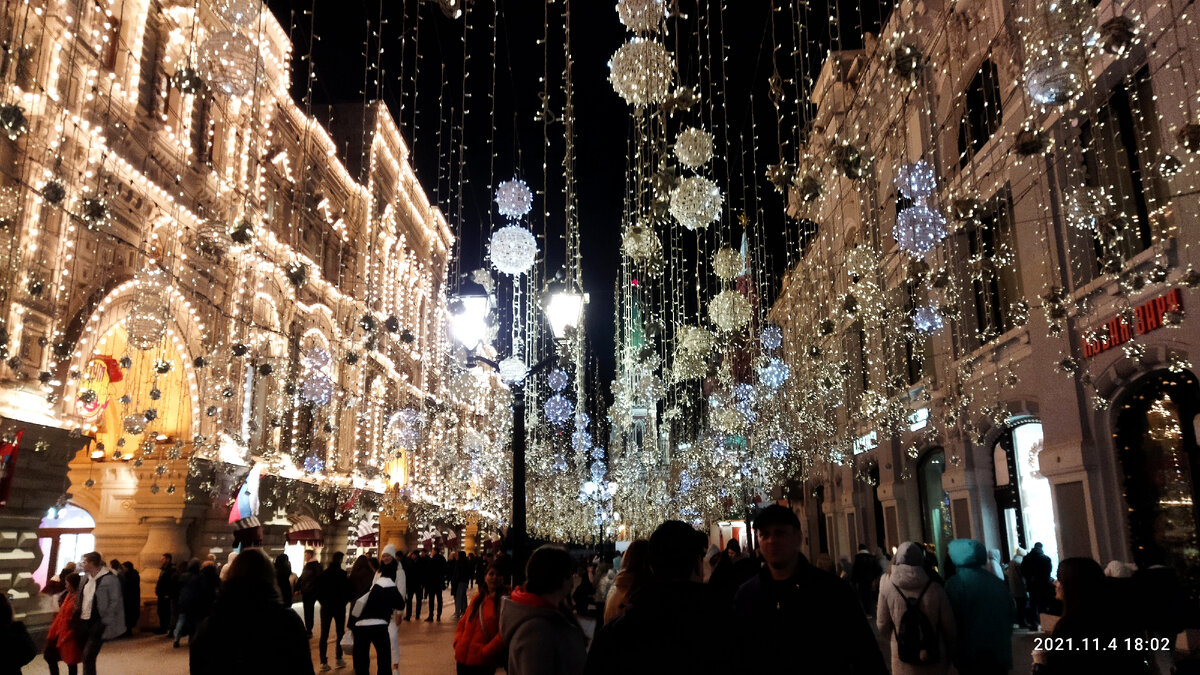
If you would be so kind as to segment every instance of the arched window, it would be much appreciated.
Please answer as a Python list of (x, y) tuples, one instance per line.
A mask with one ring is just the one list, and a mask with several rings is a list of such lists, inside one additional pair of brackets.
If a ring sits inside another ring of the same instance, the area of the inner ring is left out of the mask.
[(959, 166), (965, 166), (996, 132), (1003, 120), (1001, 97), (996, 65), (991, 61), (985, 59), (965, 92), (965, 102), (959, 126), (958, 148), (959, 152)]
[(95, 549), (95, 538), (92, 533), (95, 527), (95, 521), (87, 511), (73, 504), (69, 503), (60, 507), (51, 508), (38, 525), (38, 545), (42, 554), (42, 561), (33, 576), (34, 580), (40, 587), (44, 588), (48, 580), (59, 572), (67, 562), (78, 562), (84, 554)]

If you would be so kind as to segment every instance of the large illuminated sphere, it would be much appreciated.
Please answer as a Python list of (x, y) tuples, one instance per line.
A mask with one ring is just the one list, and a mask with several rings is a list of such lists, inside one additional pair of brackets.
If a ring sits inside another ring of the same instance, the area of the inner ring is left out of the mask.
[(199, 55), (202, 75), (211, 86), (226, 95), (240, 97), (249, 94), (254, 88), (258, 67), (258, 51), (251, 39), (239, 33), (231, 31), (225, 31), (214, 34), (201, 46)]
[(679, 223), (690, 230), (703, 229), (719, 218), (723, 202), (723, 196), (720, 189), (713, 181), (701, 176), (692, 176), (680, 180), (678, 185), (671, 191), (670, 212)]
[(261, 4), (258, 0), (214, 0), (213, 5), (214, 12), (224, 20), (236, 27), (244, 27), (252, 23), (259, 15)]
[(511, 275), (518, 275), (527, 271), (534, 265), (538, 251), (536, 239), (532, 233), (520, 226), (510, 225), (499, 229), (493, 234), (489, 246), (489, 252), (493, 266), (501, 272)]
[(562, 426), (570, 419), (574, 411), (574, 407), (571, 401), (561, 394), (556, 394), (547, 399), (544, 405), (544, 410), (547, 420), (556, 426)]
[(523, 360), (515, 356), (511, 356), (501, 361), (498, 365), (498, 369), (501, 380), (507, 384), (512, 385), (521, 383), (528, 374), (528, 369)]
[(610, 71), (609, 80), (617, 93), (628, 103), (639, 107), (662, 102), (669, 94), (675, 63), (663, 45), (655, 41), (635, 37), (618, 49), (609, 62)]
[(1078, 229), (1090, 231), (1096, 231), (1106, 218), (1115, 211), (1116, 207), (1112, 196), (1101, 187), (1080, 187), (1069, 193), (1066, 197), (1064, 203), (1065, 218), (1068, 224)]
[(407, 426), (411, 426), (415, 425), (419, 422), (420, 416), (419, 411), (414, 408), (409, 407), (409, 408), (402, 409), (398, 415), (398, 419), (401, 424)]
[(731, 280), (738, 276), (742, 272), (744, 265), (742, 257), (739, 251), (726, 247), (717, 252), (714, 256), (713, 261), (713, 265), (714, 271), (719, 278), (726, 281)]
[(547, 384), (553, 391), (560, 392), (564, 390), (569, 383), (569, 376), (563, 369), (556, 368), (547, 375)]
[(933, 167), (927, 162), (922, 160), (911, 164), (907, 164), (900, 167), (895, 180), (897, 187), (901, 194), (910, 199), (916, 200), (930, 196), (936, 188), (936, 181)]
[(664, 0), (619, 0), (616, 7), (621, 23), (635, 33), (649, 33), (658, 31), (665, 16), (665, 7)]
[(785, 383), (789, 376), (790, 370), (786, 363), (781, 359), (777, 357), (770, 357), (763, 367), (759, 369), (759, 376), (762, 384), (772, 389), (777, 389)]
[(141, 414), (130, 414), (123, 417), (123, 430), (127, 433), (133, 435), (139, 435), (144, 431), (145, 425), (145, 417)]
[(1026, 75), (1026, 86), (1031, 97), (1040, 104), (1059, 106), (1067, 104), (1079, 98), (1083, 91), (1084, 78), (1080, 68), (1070, 59), (1055, 53), (1050, 53), (1031, 60)]
[(736, 330), (745, 326), (750, 322), (753, 312), (751, 305), (744, 295), (735, 290), (727, 290), (720, 293), (711, 300), (708, 309), (710, 318), (717, 327), (726, 332)]
[(936, 332), (942, 328), (944, 324), (943, 318), (937, 308), (933, 305), (924, 305), (915, 310), (913, 316), (913, 327), (918, 331), (925, 334), (931, 334)]
[(763, 330), (760, 336), (760, 340), (763, 347), (768, 350), (773, 350), (781, 346), (783, 337), (782, 331), (780, 327), (773, 325), (768, 325)]
[(510, 219), (516, 219), (524, 216), (531, 210), (533, 197), (530, 189), (525, 182), (517, 178), (500, 183), (496, 190), (495, 200), (500, 214)]
[(849, 251), (846, 258), (845, 267), (846, 271), (850, 276), (869, 279), (873, 277), (878, 271), (878, 266), (874, 252), (869, 246), (859, 245)]
[(923, 202), (901, 210), (893, 230), (894, 238), (901, 249), (915, 256), (921, 256), (929, 252), (947, 236), (946, 218)]
[(127, 342), (131, 348), (142, 351), (157, 347), (161, 342), (166, 332), (167, 324), (167, 306), (160, 272), (150, 272), (140, 275), (135, 282), (136, 289), (129, 315), (126, 320)]
[(622, 250), (625, 255), (638, 262), (654, 260), (660, 258), (662, 254), (662, 246), (652, 227), (645, 224), (638, 224), (628, 228), (622, 236)]
[(683, 166), (692, 169), (698, 169), (713, 158), (713, 145), (714, 141), (712, 135), (705, 130), (694, 127), (689, 127), (681, 132), (677, 138), (674, 148), (675, 155)]
[(790, 448), (789, 443), (786, 439), (779, 438), (769, 442), (768, 447), (768, 452), (773, 459), (782, 459), (786, 457)]

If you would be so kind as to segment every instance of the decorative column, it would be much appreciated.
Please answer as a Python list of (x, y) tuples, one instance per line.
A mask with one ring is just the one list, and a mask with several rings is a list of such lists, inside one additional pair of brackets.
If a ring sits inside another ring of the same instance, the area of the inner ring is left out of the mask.
[(472, 511), (467, 513), (466, 520), (466, 524), (463, 531), (465, 553), (469, 555), (475, 553), (478, 548), (479, 518), (478, 512)]

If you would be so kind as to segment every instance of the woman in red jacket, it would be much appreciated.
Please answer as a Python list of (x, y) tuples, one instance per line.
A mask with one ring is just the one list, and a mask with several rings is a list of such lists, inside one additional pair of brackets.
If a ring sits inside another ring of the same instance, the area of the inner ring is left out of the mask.
[(59, 673), (59, 662), (66, 662), (68, 675), (76, 675), (78, 666), (82, 662), (81, 644), (73, 624), (76, 611), (76, 604), (79, 598), (80, 576), (74, 573), (68, 574), (64, 573), (62, 579), (66, 589), (61, 599), (59, 609), (48, 630), (44, 653), (44, 657), (48, 664), (50, 672), (54, 675)]
[(460, 619), (457, 625), (454, 646), (457, 675), (492, 675), (503, 661), (504, 644), (499, 629), (499, 619), (501, 598), (508, 593), (503, 584), (506, 574), (501, 564), (494, 561), (487, 567), (484, 585), (470, 603), (466, 612)]

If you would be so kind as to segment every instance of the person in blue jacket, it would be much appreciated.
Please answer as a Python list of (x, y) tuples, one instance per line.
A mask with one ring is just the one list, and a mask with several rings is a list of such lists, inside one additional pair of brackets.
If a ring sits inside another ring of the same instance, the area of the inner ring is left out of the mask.
[(1008, 585), (989, 571), (987, 553), (981, 542), (968, 539), (951, 540), (948, 549), (948, 554), (956, 569), (956, 574), (947, 581), (945, 587), (954, 615), (957, 619), (957, 639), (953, 661), (961, 675), (1002, 675), (1012, 670), (1012, 629), (1015, 616), (1015, 607)]

